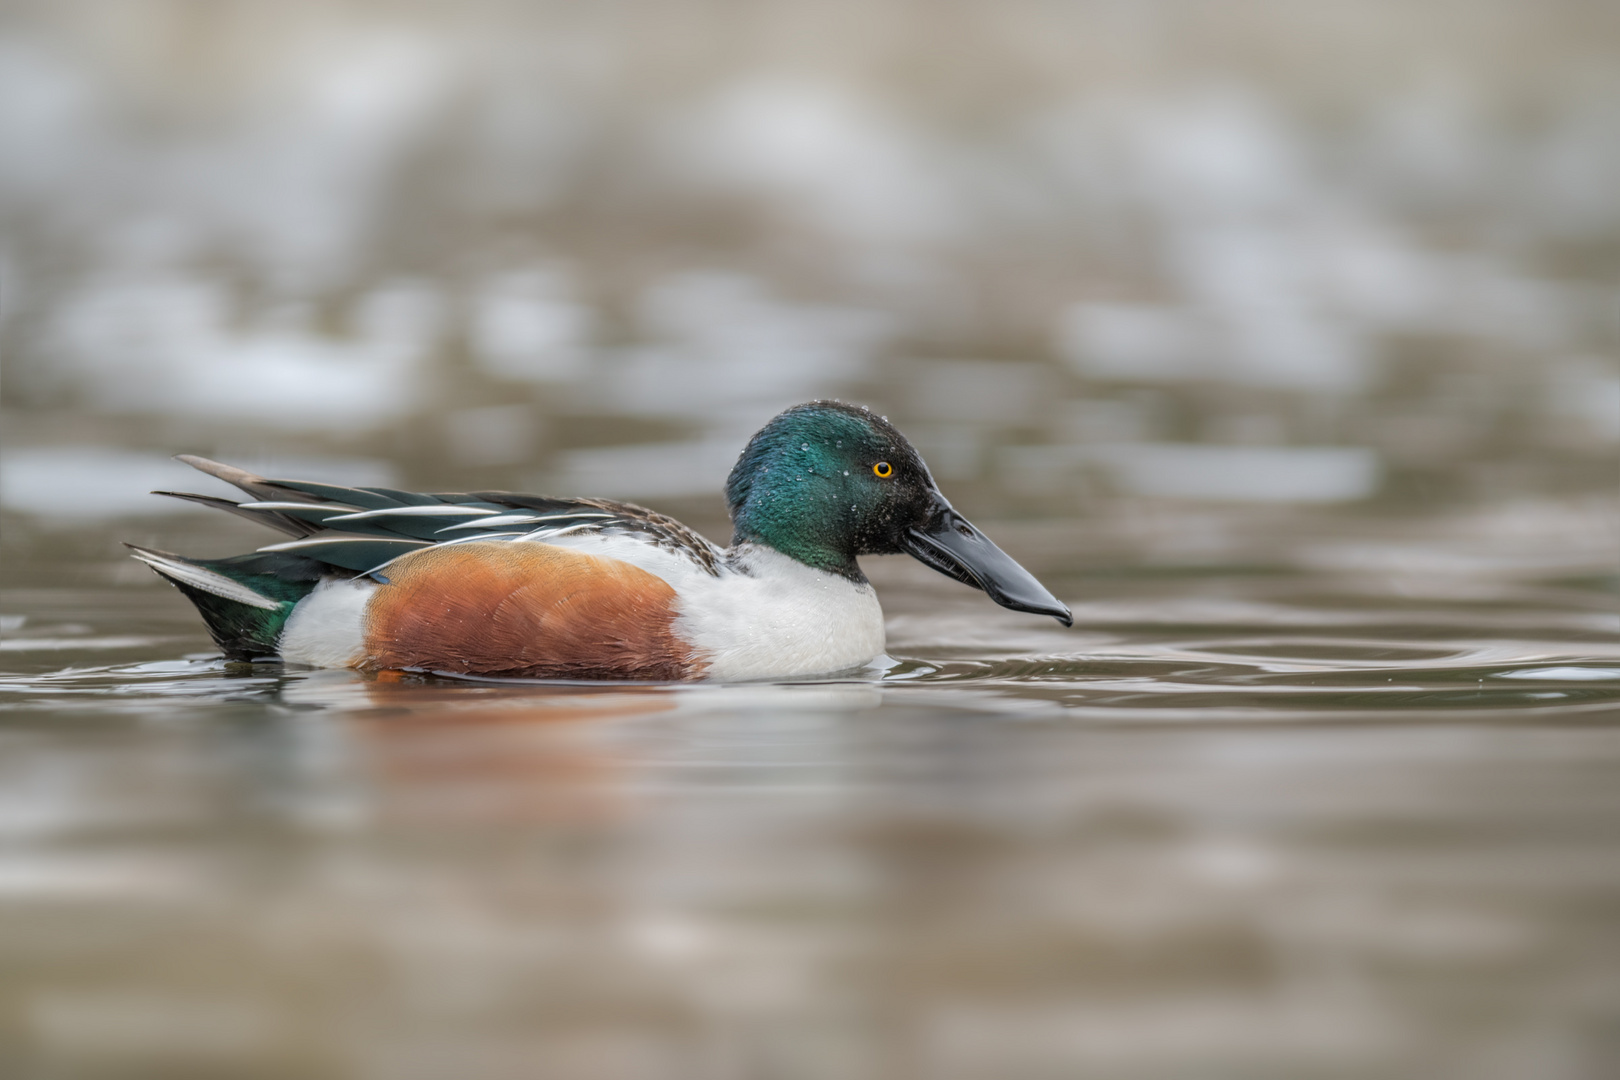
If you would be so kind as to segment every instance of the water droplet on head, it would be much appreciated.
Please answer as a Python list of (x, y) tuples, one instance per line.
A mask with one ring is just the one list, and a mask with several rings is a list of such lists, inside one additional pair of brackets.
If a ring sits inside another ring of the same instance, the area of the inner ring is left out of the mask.
[(808, 443), (801, 443), (801, 450), (808, 451), (809, 447)]
[(849, 470), (844, 470), (843, 473), (844, 476), (849, 476), (850, 474)]

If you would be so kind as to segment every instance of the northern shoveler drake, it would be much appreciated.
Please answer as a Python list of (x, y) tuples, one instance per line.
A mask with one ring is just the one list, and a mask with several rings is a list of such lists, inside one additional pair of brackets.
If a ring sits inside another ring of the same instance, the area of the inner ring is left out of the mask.
[(319, 667), (581, 680), (745, 680), (826, 674), (865, 666), (885, 649), (884, 623), (877, 596), (856, 561), (859, 555), (906, 552), (949, 577), (981, 589), (1003, 607), (1072, 621), (1068, 608), (956, 511), (941, 494), (920, 455), (891, 423), (861, 406), (819, 400), (789, 408), (752, 437), (729, 476), (725, 492), (734, 529), (731, 547), (722, 549), (671, 518), (628, 503), (492, 492), (426, 494), (266, 478), (196, 456), (178, 458), (252, 496), (244, 502), (188, 493), (154, 492), (226, 510), (279, 529), (293, 539), (224, 559), (192, 559), (130, 545), (132, 552), (192, 600), (227, 658), (272, 658)]

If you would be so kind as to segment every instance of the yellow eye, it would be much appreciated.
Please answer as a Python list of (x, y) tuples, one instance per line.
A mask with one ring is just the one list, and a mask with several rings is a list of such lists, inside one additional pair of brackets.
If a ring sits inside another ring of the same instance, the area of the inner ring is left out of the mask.
[(875, 475), (881, 478), (886, 478), (892, 475), (893, 470), (891, 465), (885, 461), (880, 461), (873, 466), (873, 471)]

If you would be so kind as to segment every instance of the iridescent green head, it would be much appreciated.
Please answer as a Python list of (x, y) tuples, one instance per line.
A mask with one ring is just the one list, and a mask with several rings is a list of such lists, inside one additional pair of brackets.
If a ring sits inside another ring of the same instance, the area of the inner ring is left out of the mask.
[(951, 577), (985, 590), (996, 602), (1013, 609), (1052, 615), (1068, 625), (1070, 612), (1022, 568), (956, 512), (939, 491), (925, 463), (903, 434), (885, 419), (865, 408), (834, 401), (816, 401), (790, 408), (773, 419), (751, 439), (728, 478), (726, 493), (734, 528), (733, 543), (762, 543), (806, 565), (858, 581), (865, 580), (855, 559), (858, 555), (907, 553)]

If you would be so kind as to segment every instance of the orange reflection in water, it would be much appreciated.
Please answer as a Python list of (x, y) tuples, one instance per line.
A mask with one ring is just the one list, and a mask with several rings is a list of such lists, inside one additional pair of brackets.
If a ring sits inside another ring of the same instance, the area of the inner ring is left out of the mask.
[(547, 822), (597, 825), (622, 819), (631, 812), (631, 778), (636, 762), (633, 737), (613, 723), (673, 710), (675, 700), (658, 688), (611, 689), (445, 685), (387, 672), (363, 685), (368, 707), (352, 711), (348, 723), (378, 801), (375, 809), (386, 819), (407, 822), (494, 825)]

